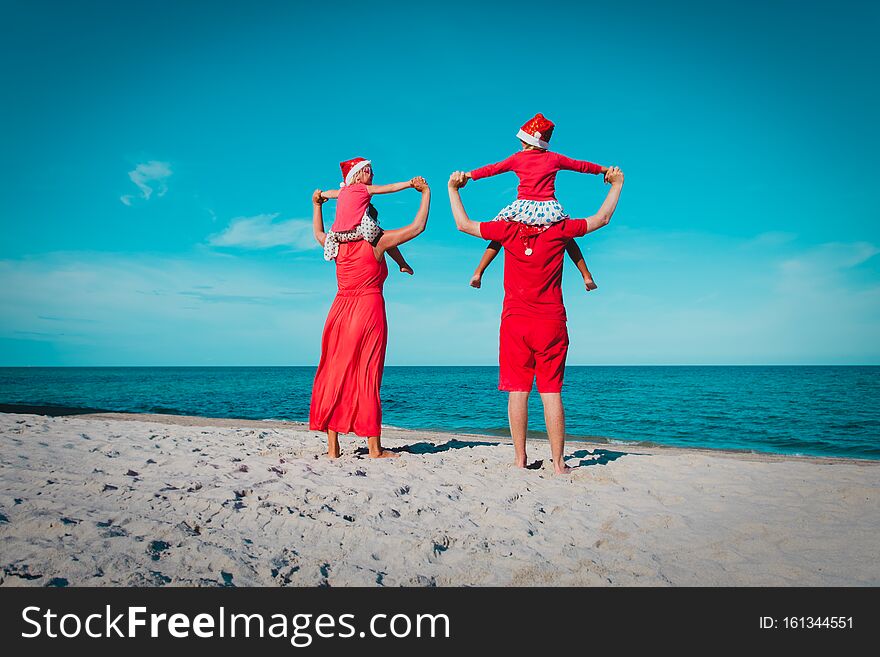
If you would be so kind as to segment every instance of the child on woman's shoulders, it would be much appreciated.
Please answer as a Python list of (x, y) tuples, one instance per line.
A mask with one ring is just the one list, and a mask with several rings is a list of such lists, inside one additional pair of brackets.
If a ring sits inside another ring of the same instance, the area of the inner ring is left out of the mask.
[[(373, 185), (373, 172), (370, 160), (358, 157), (341, 163), (343, 181), (339, 190), (327, 190), (321, 192), (321, 199), (337, 199), (336, 217), (331, 229), (327, 232), (324, 247), (324, 258), (329, 261), (337, 257), (339, 243), (363, 240), (374, 243), (383, 232), (378, 223), (378, 213), (371, 203), (371, 195), (392, 193), (411, 188), (425, 181), (419, 176), (408, 181), (382, 185)], [(412, 275), (413, 271), (397, 247), (386, 250), (389, 255), (400, 267), (400, 271)]]

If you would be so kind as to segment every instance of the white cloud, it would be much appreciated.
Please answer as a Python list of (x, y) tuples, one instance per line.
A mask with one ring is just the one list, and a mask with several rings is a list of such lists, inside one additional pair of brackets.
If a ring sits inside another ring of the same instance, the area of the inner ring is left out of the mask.
[[(134, 169), (128, 173), (130, 179), (140, 190), (140, 197), (146, 200), (150, 199), (154, 191), (152, 184), (157, 187), (156, 192), (157, 196), (162, 197), (167, 191), (167, 185), (166, 181), (172, 174), (170, 163), (152, 160), (147, 162), (138, 164)], [(129, 207), (136, 195), (122, 195), (119, 200)]]
[[(566, 263), (566, 297), (572, 337), (570, 363), (877, 363), (880, 357), (875, 335), (880, 334), (880, 283), (875, 275), (855, 269), (880, 253), (877, 247), (868, 242), (828, 243), (806, 246), (786, 235), (765, 235), (749, 239), (704, 234), (632, 230), (610, 233), (584, 252), (599, 287), (598, 293), (585, 295), (570, 263)], [(591, 239), (579, 240), (587, 248)]]
[[(288, 270), (262, 265), (247, 259), (211, 256), (187, 257), (119, 253), (59, 252), (0, 261), (0, 336), (5, 344), (0, 356), (0, 364), (244, 364), (282, 364), (317, 361), (321, 329), (335, 287), (332, 270), (318, 255), (296, 266), (303, 276), (291, 277)], [(56, 355), (51, 362), (22, 362), (10, 340), (49, 343)]]
[(811, 272), (813, 276), (821, 275), (826, 272), (854, 267), (865, 262), (880, 252), (877, 247), (870, 243), (861, 241), (850, 243), (832, 242), (819, 245), (781, 263), (781, 268), (783, 272), (797, 275), (802, 273)]
[(292, 250), (304, 250), (316, 248), (318, 244), (314, 241), (311, 221), (300, 219), (290, 219), (276, 222), (279, 213), (263, 214), (250, 217), (240, 217), (233, 219), (229, 226), (222, 232), (208, 238), (208, 243), (213, 246), (246, 248), (244, 249), (265, 249), (284, 245)]
[[(807, 245), (795, 240), (755, 249), (748, 239), (709, 235), (628, 230), (599, 239), (579, 239), (600, 290), (586, 294), (571, 262), (565, 262), (565, 293), (571, 339), (569, 364), (635, 363), (880, 363), (880, 285), (873, 260), (880, 249), (866, 242)], [(335, 267), (323, 261), (316, 244), (311, 253), (286, 255), (283, 262), (201, 244), (188, 256), (78, 252), (45, 254), (0, 262), (0, 364), (316, 364), (319, 354), (321, 330), (335, 291)], [(416, 269), (416, 277), (400, 275), (393, 266), (386, 284), (390, 335), (387, 364), (496, 364), (503, 267), (499, 259), (486, 274), (482, 291), (468, 288), (467, 281), (481, 250), (417, 242), (404, 248)], [(39, 349), (52, 350), (43, 360), (26, 355)], [(269, 215), (256, 226), (286, 224)]]

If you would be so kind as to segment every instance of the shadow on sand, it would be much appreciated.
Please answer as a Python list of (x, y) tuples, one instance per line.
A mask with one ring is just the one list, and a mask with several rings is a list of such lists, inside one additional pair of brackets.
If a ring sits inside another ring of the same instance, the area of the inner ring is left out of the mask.
[(444, 452), (455, 449), (460, 449), (477, 447), (482, 446), (496, 446), (503, 445), (503, 443), (482, 441), (464, 441), (456, 439), (452, 439), (444, 443), (437, 444), (426, 442), (415, 443), (396, 448), (392, 448), (391, 451), (415, 454), (435, 454)]
[[(629, 454), (625, 452), (618, 452), (599, 448), (592, 450), (584, 449), (573, 452), (565, 457), (566, 465), (572, 468), (585, 467), (596, 465), (605, 465), (620, 458)], [(574, 459), (580, 459), (576, 462), (573, 462)]]
[[(461, 449), (482, 446), (497, 446), (504, 443), (477, 441), (465, 441), (453, 439), (444, 443), (438, 444), (426, 442), (415, 443), (399, 447), (387, 448), (387, 451), (399, 453), (422, 454), (436, 454), (455, 449)], [(360, 456), (369, 454), (367, 447), (361, 447), (356, 450), (355, 454)]]
[[(422, 454), (436, 454), (455, 449), (461, 449), (482, 446), (510, 446), (504, 443), (481, 441), (465, 441), (453, 439), (443, 443), (438, 444), (427, 442), (421, 442), (388, 449), (390, 451), (399, 453)], [(597, 465), (605, 465), (631, 453), (627, 452), (619, 452), (598, 448), (591, 451), (587, 449), (578, 450), (565, 457), (566, 464), (572, 468), (586, 467)], [(526, 465), (527, 470), (540, 470), (543, 466), (544, 460), (537, 460)], [(361, 456), (369, 454), (367, 448), (361, 447), (356, 450), (356, 455)]]

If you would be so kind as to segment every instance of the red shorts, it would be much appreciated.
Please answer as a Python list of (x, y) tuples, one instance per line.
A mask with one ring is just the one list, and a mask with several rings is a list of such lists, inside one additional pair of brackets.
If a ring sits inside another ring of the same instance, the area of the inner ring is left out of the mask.
[(527, 392), (532, 390), (533, 380), (537, 379), (538, 392), (549, 393), (561, 393), (569, 341), (566, 322), (561, 320), (542, 320), (516, 315), (502, 318), (500, 331), (499, 376), (499, 390), (513, 392)]

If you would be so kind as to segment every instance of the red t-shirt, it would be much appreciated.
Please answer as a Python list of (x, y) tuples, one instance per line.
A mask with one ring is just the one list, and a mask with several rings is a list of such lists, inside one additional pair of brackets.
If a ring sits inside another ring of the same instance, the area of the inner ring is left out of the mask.
[(543, 201), (555, 199), (555, 177), (559, 170), (570, 170), (582, 173), (601, 174), (601, 166), (585, 161), (576, 160), (554, 152), (539, 150), (522, 150), (500, 162), (475, 169), (470, 172), (471, 178), (474, 180), (510, 171), (516, 172), (520, 182), (517, 195), (518, 199)]
[(541, 233), (529, 239), (528, 243), (532, 250), (531, 255), (525, 255), (525, 246), (518, 232), (523, 225), (517, 222), (499, 221), (484, 222), (480, 224), (480, 232), (483, 239), (499, 241), (504, 248), (504, 288), (505, 292), (502, 317), (517, 315), (540, 319), (567, 320), (561, 286), (565, 246), (569, 240), (587, 234), (588, 222), (582, 219), (570, 219), (556, 223)]

